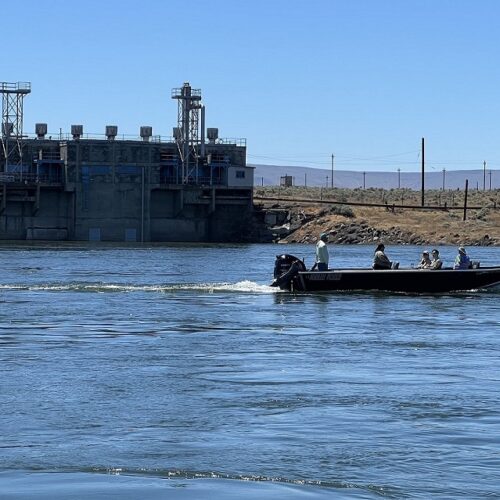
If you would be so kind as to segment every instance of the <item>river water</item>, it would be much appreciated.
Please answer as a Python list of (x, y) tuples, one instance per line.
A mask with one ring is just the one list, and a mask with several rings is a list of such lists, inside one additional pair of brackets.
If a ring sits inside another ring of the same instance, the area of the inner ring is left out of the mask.
[[(489, 290), (440, 296), (357, 293), (292, 295), (269, 288), (275, 255), (285, 251), (313, 262), (314, 246), (299, 245), (84, 246), (0, 245), (0, 499), (149, 498), (187, 499), (466, 498), (500, 497), (500, 336), (499, 291)], [(366, 246), (329, 246), (334, 266), (368, 266), (374, 249)], [(421, 247), (387, 247), (388, 256), (406, 266), (418, 261)], [(500, 264), (500, 248), (470, 248), (471, 257), (485, 265)], [(450, 265), (457, 249), (442, 247), (443, 260)]]

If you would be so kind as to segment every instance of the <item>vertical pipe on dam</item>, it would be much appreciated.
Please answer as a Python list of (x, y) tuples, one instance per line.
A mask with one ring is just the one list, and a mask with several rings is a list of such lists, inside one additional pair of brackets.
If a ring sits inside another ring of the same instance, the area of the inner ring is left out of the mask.
[(145, 165), (142, 165), (142, 179), (141, 200), (141, 242), (144, 242), (144, 208), (145, 186)]
[(201, 130), (200, 145), (201, 143), (200, 150), (200, 155), (202, 159), (205, 157), (205, 107), (203, 104), (201, 107)]

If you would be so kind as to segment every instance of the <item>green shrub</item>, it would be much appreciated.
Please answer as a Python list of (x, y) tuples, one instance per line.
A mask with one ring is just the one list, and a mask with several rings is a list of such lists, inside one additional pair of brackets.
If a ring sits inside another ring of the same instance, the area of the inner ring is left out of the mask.
[(334, 214), (342, 216), (349, 218), (355, 218), (355, 215), (352, 209), (349, 205), (334, 205), (329, 210), (330, 214)]

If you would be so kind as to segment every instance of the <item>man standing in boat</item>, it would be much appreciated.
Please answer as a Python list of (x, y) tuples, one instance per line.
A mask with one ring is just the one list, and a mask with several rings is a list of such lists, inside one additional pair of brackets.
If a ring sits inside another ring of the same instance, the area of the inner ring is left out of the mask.
[(320, 271), (327, 271), (329, 262), (329, 255), (327, 246), (328, 238), (328, 233), (321, 233), (320, 238), (316, 246), (316, 262), (315, 267)]

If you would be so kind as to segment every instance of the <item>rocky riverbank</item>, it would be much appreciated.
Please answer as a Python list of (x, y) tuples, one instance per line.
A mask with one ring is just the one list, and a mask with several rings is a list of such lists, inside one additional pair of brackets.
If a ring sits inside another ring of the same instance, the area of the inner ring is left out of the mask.
[(500, 245), (500, 214), (497, 208), (487, 208), (479, 210), (470, 210), (464, 222), (462, 212), (458, 210), (422, 210), (398, 208), (394, 209), (374, 207), (352, 207), (348, 205), (329, 205), (296, 203), (292, 201), (263, 203), (261, 207), (266, 216), (269, 240), (279, 243), (315, 243), (320, 233), (327, 232), (330, 236), (330, 242), (336, 244), (372, 244), (380, 242), (387, 244), (444, 245)]

